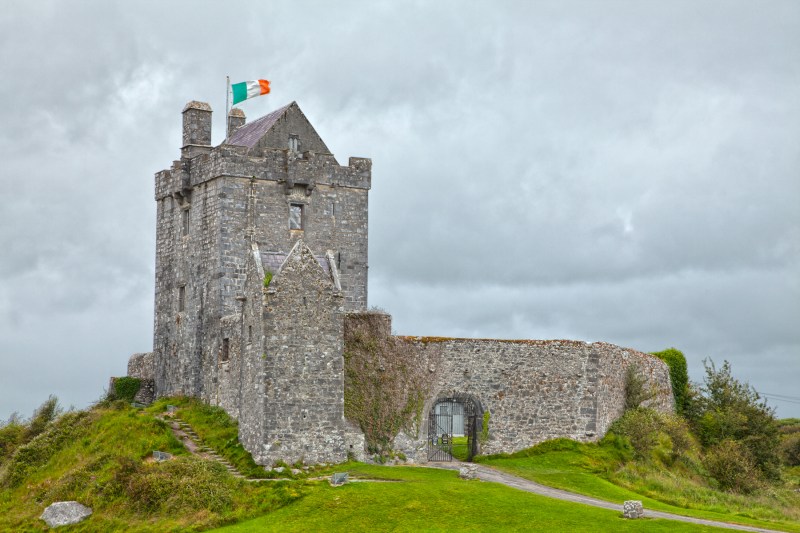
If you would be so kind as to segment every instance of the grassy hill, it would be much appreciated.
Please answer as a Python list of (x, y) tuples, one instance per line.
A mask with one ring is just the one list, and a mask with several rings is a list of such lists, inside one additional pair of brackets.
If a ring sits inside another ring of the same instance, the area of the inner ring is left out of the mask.
[[(390, 467), (352, 463), (335, 467), (359, 481), (332, 488), (325, 480), (335, 468), (310, 469), (291, 476), (295, 479), (252, 482), (235, 478), (218, 463), (192, 456), (175, 437), (166, 422), (158, 418), (168, 403), (178, 406), (178, 416), (190, 423), (206, 443), (248, 475), (276, 476), (257, 467), (236, 440), (236, 424), (221, 411), (190, 399), (161, 400), (149, 408), (137, 409), (124, 402), (106, 402), (86, 411), (34, 417), (33, 421), (0, 427), (0, 531), (43, 531), (46, 525), (37, 516), (53, 501), (76, 500), (93, 508), (94, 514), (87, 521), (62, 531), (204, 531), (220, 527), (219, 531), (304, 531), (315, 528), (337, 531), (549, 530), (554, 531), (705, 531), (713, 528), (662, 520), (626, 520), (617, 512), (549, 499), (495, 484), (459, 479), (456, 472), (413, 467)], [(625, 499), (644, 499), (645, 507), (800, 532), (800, 501), (790, 486), (746, 497), (722, 494), (712, 501), (686, 493), (681, 501), (676, 491), (654, 483), (651, 474), (636, 476), (620, 467), (620, 449), (610, 445), (583, 445), (560, 440), (511, 456), (484, 458), (484, 463), (534, 480), (621, 503)], [(171, 452), (175, 458), (164, 462), (152, 461), (152, 450)], [(693, 509), (680, 511), (687, 504)]]

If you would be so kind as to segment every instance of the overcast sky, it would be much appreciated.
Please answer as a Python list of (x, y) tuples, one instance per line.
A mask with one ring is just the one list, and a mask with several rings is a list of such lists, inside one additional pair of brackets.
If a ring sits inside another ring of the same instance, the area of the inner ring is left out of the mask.
[(704, 358), (731, 361), (735, 375), (767, 394), (794, 398), (794, 402), (769, 399), (780, 416), (800, 416), (800, 1), (787, 1), (385, 2), (57, 2), (5, 0), (0, 17), (0, 420), (17, 411), (26, 416), (52, 392), (67, 406), (84, 407), (101, 396), (111, 375), (124, 375), (129, 354), (152, 349), (155, 213), (153, 174), (179, 157), (182, 107), (191, 99), (209, 102), (215, 111), (214, 144), (223, 140), (226, 74), (235, 82), (260, 78), (272, 80), (272, 94), (240, 104), (250, 120), (296, 100), (340, 162), (357, 155), (374, 159), (370, 204), (370, 304), (390, 311), (398, 334), (603, 341), (647, 351), (676, 347), (686, 353), (692, 379), (702, 379)]

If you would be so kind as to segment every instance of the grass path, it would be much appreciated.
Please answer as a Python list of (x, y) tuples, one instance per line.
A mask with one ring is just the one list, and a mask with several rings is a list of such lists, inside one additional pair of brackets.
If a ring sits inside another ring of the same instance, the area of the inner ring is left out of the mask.
[[(484, 481), (499, 483), (521, 490), (557, 499), (622, 512), (622, 505), (551, 487), (480, 464), (477, 469), (478, 478)], [(755, 532), (768, 533), (782, 530), (766, 529), (758, 527), (686, 516), (667, 512), (645, 509), (645, 516), (649, 518), (656, 518), (680, 521), (709, 526)], [(436, 467), (451, 470), (459, 470), (460, 463), (439, 463)]]

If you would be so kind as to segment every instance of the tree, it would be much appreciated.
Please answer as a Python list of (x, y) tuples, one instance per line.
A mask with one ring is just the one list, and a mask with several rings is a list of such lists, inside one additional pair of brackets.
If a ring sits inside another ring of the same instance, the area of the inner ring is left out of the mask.
[(719, 370), (711, 360), (704, 360), (706, 374), (703, 385), (695, 391), (691, 409), (687, 414), (702, 445), (709, 450), (728, 440), (740, 443), (752, 458), (757, 468), (769, 479), (777, 479), (780, 472), (779, 468), (780, 462), (779, 456), (780, 436), (774, 412), (751, 386), (732, 377), (730, 362), (725, 361)]

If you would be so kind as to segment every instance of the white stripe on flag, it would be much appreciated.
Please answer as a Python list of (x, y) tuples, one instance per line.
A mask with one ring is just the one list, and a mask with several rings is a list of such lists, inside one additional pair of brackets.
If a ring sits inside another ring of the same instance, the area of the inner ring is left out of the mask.
[(258, 79), (254, 81), (246, 81), (247, 87), (247, 99), (262, 95), (261, 94), (261, 88)]

